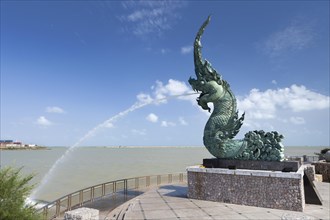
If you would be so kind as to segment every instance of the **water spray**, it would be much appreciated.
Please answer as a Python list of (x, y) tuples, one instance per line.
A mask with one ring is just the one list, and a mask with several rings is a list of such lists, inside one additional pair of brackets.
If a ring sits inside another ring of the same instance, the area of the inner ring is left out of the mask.
[(111, 123), (122, 117), (123, 117), (129, 113), (148, 105), (153, 104), (151, 103), (156, 103), (173, 98), (174, 98), (199, 94), (195, 92), (193, 93), (187, 93), (179, 95), (173, 95), (164, 97), (164, 98), (148, 100), (147, 101), (137, 102), (127, 109), (110, 118), (99, 124), (90, 130), (81, 138), (67, 150), (65, 152), (52, 166), (45, 176), (43, 178), (38, 186), (35, 190), (33, 190), (30, 196), (30, 200), (35, 200), (36, 198), (37, 193), (44, 187), (53, 176), (55, 171), (60, 164), (64, 162), (65, 158), (67, 158), (71, 153), (75, 151), (78, 146), (84, 141), (89, 138), (95, 135), (96, 132), (105, 127), (110, 123)]

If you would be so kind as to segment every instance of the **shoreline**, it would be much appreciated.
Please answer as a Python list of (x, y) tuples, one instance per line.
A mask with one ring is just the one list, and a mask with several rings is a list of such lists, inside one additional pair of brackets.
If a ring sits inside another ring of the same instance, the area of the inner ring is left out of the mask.
[(0, 150), (52, 150), (49, 147), (39, 146), (35, 147), (1, 147)]
[[(112, 148), (116, 149), (135, 148), (205, 148), (205, 146), (201, 145), (189, 145), (185, 146), (183, 145), (173, 146), (155, 145), (151, 146), (129, 145), (124, 145), (114, 146), (108, 145), (110, 146), (79, 146), (76, 148), (107, 148), (112, 149)], [(330, 146), (284, 146), (284, 150), (286, 148), (329, 148)], [(45, 148), (70, 148), (70, 146), (49, 146)]]

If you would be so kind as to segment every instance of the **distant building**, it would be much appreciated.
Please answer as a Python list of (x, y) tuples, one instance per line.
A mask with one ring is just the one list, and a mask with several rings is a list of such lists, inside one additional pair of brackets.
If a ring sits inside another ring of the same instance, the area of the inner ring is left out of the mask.
[(7, 140), (0, 140), (0, 149), (3, 148), (1, 149), (10, 148), (16, 148), (14, 149), (21, 148), (33, 148), (38, 146), (35, 144), (25, 144), (19, 141)]
[(7, 146), (13, 143), (13, 140), (0, 140), (0, 148), (7, 148)]
[(9, 144), (13, 144), (14, 143), (13, 140), (0, 140), (0, 146), (7, 146)]
[(12, 143), (14, 141), (12, 140), (0, 140), (0, 144), (7, 143)]

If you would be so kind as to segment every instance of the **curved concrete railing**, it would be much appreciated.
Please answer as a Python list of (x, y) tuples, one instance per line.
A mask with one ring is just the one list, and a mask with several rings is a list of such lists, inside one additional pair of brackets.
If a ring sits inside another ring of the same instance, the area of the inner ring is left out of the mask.
[(82, 189), (64, 196), (48, 204), (39, 210), (43, 215), (43, 219), (53, 219), (61, 216), (64, 212), (69, 211), (75, 208), (82, 207), (85, 203), (90, 203), (108, 196), (114, 196), (120, 194), (126, 196), (130, 192), (138, 191), (140, 189), (144, 189), (150, 187), (164, 184), (179, 183), (187, 182), (187, 173), (175, 173), (173, 174), (157, 175), (137, 177), (131, 178), (112, 181), (88, 187), (89, 188)]

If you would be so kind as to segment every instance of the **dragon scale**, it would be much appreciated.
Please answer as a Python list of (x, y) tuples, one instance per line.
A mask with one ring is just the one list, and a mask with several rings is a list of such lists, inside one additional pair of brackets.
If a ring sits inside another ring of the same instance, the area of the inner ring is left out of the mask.
[(190, 78), (189, 83), (196, 92), (201, 92), (197, 100), (198, 104), (205, 110), (211, 111), (207, 103), (213, 103), (214, 108), (205, 126), (203, 141), (205, 146), (212, 155), (218, 158), (253, 160), (257, 160), (280, 161), (284, 159), (283, 150), (284, 148), (281, 141), (284, 137), (275, 131), (269, 132), (264, 132), (263, 130), (246, 132), (244, 139), (238, 140), (233, 139), (239, 131), (244, 121), (244, 113), (240, 118), (238, 115), (236, 99), (229, 85), (207, 60), (202, 59), (201, 44), (201, 37), (206, 27), (210, 21), (210, 15), (200, 28), (196, 36), (194, 43), (194, 58), (195, 72), (197, 79)]

